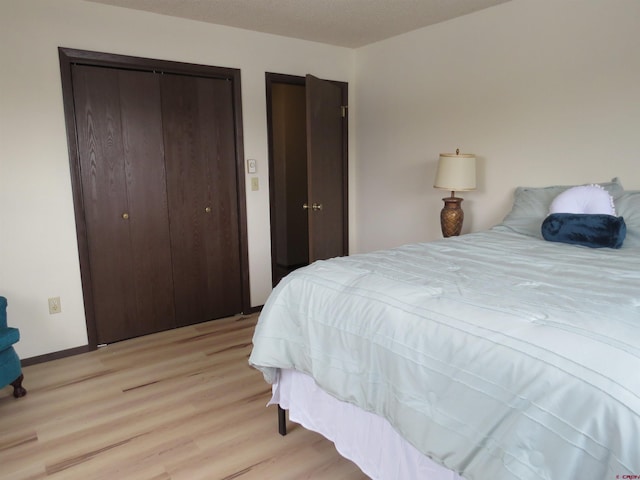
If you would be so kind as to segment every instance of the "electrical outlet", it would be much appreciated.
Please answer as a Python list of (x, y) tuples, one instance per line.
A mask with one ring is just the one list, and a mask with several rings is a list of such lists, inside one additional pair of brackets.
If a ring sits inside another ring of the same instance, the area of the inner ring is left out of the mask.
[(259, 189), (259, 177), (252, 177), (251, 180), (251, 190), (254, 191), (258, 191)]
[(61, 312), (61, 308), (60, 297), (52, 297), (48, 299), (49, 310), (49, 314), (56, 314)]

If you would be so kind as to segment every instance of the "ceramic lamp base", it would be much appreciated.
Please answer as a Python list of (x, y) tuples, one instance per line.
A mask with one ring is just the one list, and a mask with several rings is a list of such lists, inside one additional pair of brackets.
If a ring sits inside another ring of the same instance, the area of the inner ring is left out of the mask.
[(448, 198), (443, 198), (444, 206), (440, 213), (442, 233), (444, 237), (458, 236), (461, 232), (464, 216), (463, 210), (461, 208), (461, 203), (464, 199), (457, 197), (446, 197)]

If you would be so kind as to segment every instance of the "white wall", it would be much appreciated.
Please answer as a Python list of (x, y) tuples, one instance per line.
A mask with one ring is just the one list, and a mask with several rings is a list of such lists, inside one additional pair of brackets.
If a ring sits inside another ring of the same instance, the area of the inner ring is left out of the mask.
[[(86, 345), (87, 341), (75, 229), (57, 47), (65, 47), (228, 67), (241, 69), (245, 157), (258, 159), (259, 192), (247, 191), (247, 205), (251, 301), (254, 306), (263, 304), (271, 288), (265, 83), (265, 71), (298, 75), (309, 73), (324, 78), (352, 82), (353, 50), (179, 19), (74, 0), (0, 0), (0, 294), (9, 298), (9, 322), (22, 330), (17, 352), (24, 358)], [(48, 315), (47, 297), (61, 296), (62, 314)]]
[[(22, 330), (17, 352), (25, 358), (84, 345), (86, 340), (57, 51), (58, 46), (238, 68), (242, 70), (245, 157), (257, 158), (261, 190), (247, 193), (250, 268), (252, 305), (261, 305), (270, 291), (270, 262), (267, 153), (264, 71), (317, 76), (350, 82), (350, 246), (352, 253), (438, 238), (440, 199), (448, 193), (431, 188), (438, 154), (459, 147), (479, 158), (479, 189), (462, 194), (466, 215), (464, 231), (477, 231), (500, 221), (508, 211), (514, 186), (603, 181), (619, 175), (626, 188), (640, 188), (636, 143), (640, 129), (640, 44), (640, 2), (633, 0), (517, 0), (356, 50), (345, 49), (72, 0), (0, 0), (0, 293), (10, 299), (10, 322)], [(63, 313), (49, 317), (46, 299), (61, 295)]]
[(465, 221), (463, 232), (484, 229), (500, 221), (508, 211), (516, 185), (536, 186), (604, 181), (618, 175), (626, 189), (640, 188), (638, 140), (640, 136), (640, 3), (636, 0), (516, 0), (359, 49), (356, 56), (356, 114), (358, 162), (356, 166), (358, 251), (367, 251), (415, 241), (426, 241), (441, 237), (439, 215), (445, 192), (432, 188), (439, 152), (461, 151), (476, 154), (479, 161), (479, 186), (476, 192), (462, 192)]

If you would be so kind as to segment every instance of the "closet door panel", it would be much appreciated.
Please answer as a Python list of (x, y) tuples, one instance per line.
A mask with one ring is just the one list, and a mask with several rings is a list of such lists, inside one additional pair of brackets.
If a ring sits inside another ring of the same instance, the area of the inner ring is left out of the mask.
[(120, 116), (120, 91), (117, 71), (83, 66), (73, 66), (74, 100), (76, 106), (78, 143), (83, 189), (83, 199), (86, 221), (94, 306), (98, 338), (98, 343), (107, 343), (118, 336), (121, 331), (134, 324), (137, 313), (135, 306), (135, 292), (127, 286), (133, 273), (129, 233), (129, 223), (121, 216), (128, 211)]
[(203, 120), (209, 125), (208, 154), (206, 163), (207, 193), (208, 205), (211, 205), (211, 212), (206, 217), (207, 240), (204, 245), (208, 273), (208, 299), (205, 318), (219, 318), (242, 312), (239, 223), (237, 190), (234, 115), (232, 97), (232, 85), (230, 81), (222, 80), (199, 79), (199, 90), (207, 105), (210, 97), (210, 107), (203, 110)]
[(133, 270), (132, 279), (135, 286), (137, 308), (139, 316), (136, 335), (142, 335), (176, 327), (175, 320), (168, 209), (166, 186), (159, 75), (149, 72), (123, 72), (121, 76), (121, 108), (123, 132), (124, 156), (128, 198)]
[(158, 178), (158, 144), (162, 148), (161, 126), (158, 108), (149, 107), (160, 98), (157, 78), (148, 73), (75, 65), (73, 69), (74, 96), (80, 166), (89, 255), (93, 301), (98, 343), (109, 343), (173, 326), (173, 304), (166, 202), (161, 200), (165, 187), (164, 182), (153, 184)]
[(172, 75), (162, 75), (162, 106), (172, 251), (176, 317), (177, 325), (186, 325), (230, 315), (241, 311), (240, 259), (235, 164), (235, 141), (230, 82), (218, 79)]

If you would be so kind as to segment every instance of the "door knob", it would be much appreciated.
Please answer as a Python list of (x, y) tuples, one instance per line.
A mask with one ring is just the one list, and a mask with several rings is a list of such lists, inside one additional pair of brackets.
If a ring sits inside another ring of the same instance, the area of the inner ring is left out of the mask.
[(314, 203), (312, 205), (312, 209), (315, 210), (321, 210), (323, 209), (323, 205), (322, 204)]
[(129, 214), (125, 212), (125, 213), (122, 214), (122, 218), (126, 220), (129, 218)]
[(205, 211), (206, 213), (210, 213), (211, 211), (211, 207), (207, 206), (205, 209)]
[(304, 210), (308, 210), (309, 209), (309, 205), (306, 203), (304, 203), (302, 207)]

